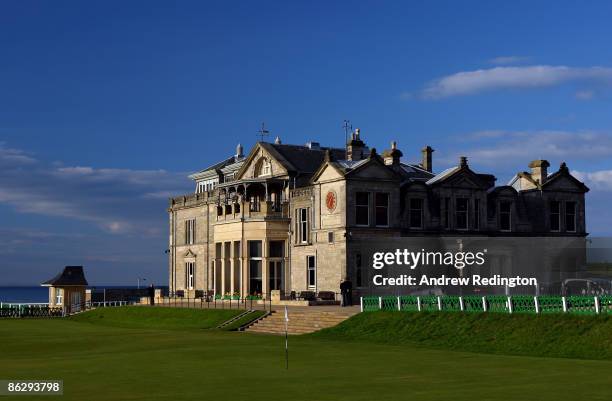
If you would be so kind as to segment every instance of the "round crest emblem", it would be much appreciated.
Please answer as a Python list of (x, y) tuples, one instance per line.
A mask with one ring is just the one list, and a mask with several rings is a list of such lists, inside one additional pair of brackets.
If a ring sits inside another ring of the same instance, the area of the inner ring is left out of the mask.
[(326, 196), (326, 205), (327, 209), (331, 212), (335, 209), (337, 203), (336, 194), (334, 191), (329, 191)]

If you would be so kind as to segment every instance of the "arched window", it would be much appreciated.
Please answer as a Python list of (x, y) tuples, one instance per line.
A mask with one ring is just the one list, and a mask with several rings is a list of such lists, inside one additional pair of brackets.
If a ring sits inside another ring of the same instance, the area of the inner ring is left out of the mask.
[(256, 177), (267, 176), (271, 174), (271, 164), (269, 160), (264, 157), (263, 157), (258, 160), (258, 161), (255, 166), (254, 172), (254, 176)]

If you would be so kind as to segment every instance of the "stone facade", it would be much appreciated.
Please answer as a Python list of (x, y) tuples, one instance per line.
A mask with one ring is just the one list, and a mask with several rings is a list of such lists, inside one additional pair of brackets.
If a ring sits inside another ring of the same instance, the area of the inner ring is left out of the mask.
[(541, 160), (530, 163), (531, 171), (518, 173), (507, 185), (495, 186), (495, 176), (477, 173), (470, 169), (466, 158), (461, 158), (457, 166), (436, 174), (432, 171), (432, 149), (427, 146), (422, 151), (422, 164), (408, 164), (401, 162), (402, 153), (395, 143), (381, 155), (366, 146), (357, 129), (345, 149), (324, 148), (313, 142), (303, 146), (258, 142), (245, 158), (239, 145), (236, 155), (190, 176), (196, 183), (196, 193), (172, 198), (169, 209), (169, 285), (171, 293), (181, 292), (189, 296), (208, 294), (262, 295), (265, 299), (273, 289), (287, 294), (304, 291), (339, 291), (339, 284), (346, 276), (354, 283), (363, 283), (362, 270), (370, 261), (360, 259), (360, 245), (374, 239), (448, 236), (584, 238), (586, 234), (584, 207), (587, 188), (570, 174), (564, 163), (556, 173), (547, 175), (548, 162)]

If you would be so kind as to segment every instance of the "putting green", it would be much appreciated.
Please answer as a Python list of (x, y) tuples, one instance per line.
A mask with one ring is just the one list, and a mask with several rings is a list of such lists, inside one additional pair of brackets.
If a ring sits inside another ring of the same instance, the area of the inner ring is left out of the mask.
[(127, 328), (95, 323), (95, 319), (79, 318), (89, 322), (61, 319), (35, 320), (0, 320), (0, 379), (63, 379), (65, 400), (239, 400), (360, 400), (369, 401), (400, 400), (582, 400), (610, 400), (612, 384), (612, 361), (605, 361), (497, 355), (435, 350), (406, 345), (385, 345), (340, 341), (311, 337), (290, 337), (290, 370), (284, 370), (284, 337), (191, 328), (181, 329)]

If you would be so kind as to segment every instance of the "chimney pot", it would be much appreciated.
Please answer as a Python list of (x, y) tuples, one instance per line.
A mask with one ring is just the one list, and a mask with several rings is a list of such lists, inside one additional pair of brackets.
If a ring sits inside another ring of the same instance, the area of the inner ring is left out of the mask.
[(426, 147), (422, 149), (422, 162), (421, 164), (424, 170), (431, 172), (433, 171), (432, 158), (432, 154), (435, 150), (429, 146), (426, 146)]
[(546, 160), (535, 160), (531, 162), (527, 165), (531, 168), (531, 177), (541, 185), (547, 180), (547, 169), (551, 164)]

